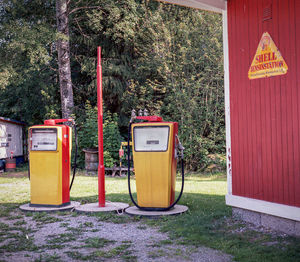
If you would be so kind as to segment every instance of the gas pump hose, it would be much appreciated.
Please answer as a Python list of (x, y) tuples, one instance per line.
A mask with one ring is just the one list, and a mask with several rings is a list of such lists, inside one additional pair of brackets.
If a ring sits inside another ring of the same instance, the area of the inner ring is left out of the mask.
[(127, 146), (128, 164), (128, 187), (129, 193), (131, 200), (135, 206), (141, 210), (146, 211), (167, 211), (171, 209), (177, 204), (181, 197), (183, 192), (184, 186), (184, 169), (183, 150), (181, 153), (181, 166), (182, 184), (180, 193), (174, 203), (170, 205), (171, 206), (165, 208), (145, 207), (140, 207), (133, 198), (131, 191), (130, 180), (130, 147), (131, 127), (131, 122), (130, 122), (128, 130), (128, 137), (127, 142), (128, 142)]
[(74, 130), (75, 147), (74, 158), (74, 163), (72, 179), (69, 187), (69, 191), (71, 190), (74, 180), (76, 174), (77, 162), (78, 146), (77, 132), (77, 128), (75, 122), (73, 122)]

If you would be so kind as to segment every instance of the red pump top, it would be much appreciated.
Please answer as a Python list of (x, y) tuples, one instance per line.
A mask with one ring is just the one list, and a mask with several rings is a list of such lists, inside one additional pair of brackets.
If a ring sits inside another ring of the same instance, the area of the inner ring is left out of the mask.
[(163, 121), (162, 118), (163, 117), (155, 116), (137, 116), (136, 119), (149, 121), (150, 122), (161, 122)]
[(55, 125), (59, 123), (68, 122), (73, 122), (73, 119), (47, 119), (49, 120), (44, 120), (44, 125)]

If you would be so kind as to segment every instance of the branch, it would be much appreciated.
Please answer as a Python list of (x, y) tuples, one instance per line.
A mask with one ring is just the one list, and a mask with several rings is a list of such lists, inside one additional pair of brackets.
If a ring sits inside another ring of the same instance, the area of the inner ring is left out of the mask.
[(83, 9), (101, 9), (101, 7), (99, 6), (84, 6), (86, 7), (81, 7), (75, 8), (69, 12), (69, 16), (70, 15), (73, 13)]
[(79, 24), (77, 19), (74, 19), (82, 35), (87, 38), (91, 38), (87, 35), (85, 34), (84, 33), (82, 29)]
[[(83, 1), (81, 0), (77, 0), (76, 3), (77, 5), (81, 3)], [(69, 7), (69, 4), (71, 1), (72, 0), (68, 0), (67, 4)]]

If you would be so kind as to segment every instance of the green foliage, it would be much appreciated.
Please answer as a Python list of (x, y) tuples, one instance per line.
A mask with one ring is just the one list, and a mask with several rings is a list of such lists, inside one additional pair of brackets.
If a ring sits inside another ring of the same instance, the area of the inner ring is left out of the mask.
[[(78, 135), (79, 147), (79, 161), (78, 159), (79, 166), (83, 167), (84, 160), (84, 156), (83, 149), (94, 148), (98, 148), (98, 112), (97, 107), (92, 107), (88, 101), (85, 107), (85, 116), (77, 119), (77, 124), (79, 127)], [(104, 163), (105, 167), (112, 167), (119, 160), (118, 151), (121, 141), (121, 136), (118, 127), (117, 120), (118, 118), (116, 114), (112, 114), (108, 111), (105, 111), (103, 118), (103, 136), (104, 158)]]
[(90, 148), (94, 148), (98, 146), (98, 129), (97, 118), (98, 120), (97, 112), (97, 108), (92, 106), (87, 101), (85, 108), (85, 115), (77, 119), (76, 123), (78, 127), (78, 135), (79, 149)]
[[(80, 1), (69, 1), (69, 22), (72, 78), (75, 105), (74, 112), (80, 127), (80, 148), (93, 147), (97, 146), (97, 133), (96, 114), (91, 110), (97, 103), (96, 80), (96, 46), (102, 46), (103, 90), (104, 103), (107, 112), (104, 124), (104, 131), (107, 138), (104, 142), (106, 165), (111, 166), (118, 159), (117, 152), (119, 145), (119, 129), (125, 137), (131, 110), (147, 108), (150, 114), (162, 115), (165, 120), (179, 122), (180, 137), (186, 150), (186, 167), (190, 170), (204, 170), (216, 161), (209, 155), (225, 153), (225, 130), (222, 51), (222, 26), (221, 15), (163, 3), (152, 0), (101, 0), (84, 0)], [(0, 115), (21, 120), (31, 124), (42, 123), (45, 118), (60, 118), (60, 102), (55, 42), (59, 36), (56, 32), (55, 0), (16, 1), (4, 0), (0, 10)], [(91, 108), (85, 107), (87, 100)], [(80, 152), (81, 166), (83, 158)]]
[(104, 238), (92, 237), (94, 238), (89, 238), (85, 239), (85, 245), (83, 247), (95, 248), (99, 249), (104, 247), (110, 244), (115, 243), (115, 241), (109, 240)]
[[(151, 114), (157, 114), (163, 116), (166, 120), (179, 122), (180, 137), (186, 149), (186, 165), (189, 170), (201, 170), (206, 168), (214, 162), (209, 156), (210, 154), (225, 153), (225, 133), (223, 81), (222, 44), (222, 35), (221, 16), (191, 9), (149, 1), (120, 1), (113, 3), (109, 0), (101, 1), (101, 8), (83, 11), (74, 15), (74, 17), (86, 17), (85, 29), (84, 33), (93, 39), (103, 47), (103, 64), (105, 104), (113, 112), (118, 112), (120, 129), (125, 131), (128, 124), (128, 117), (132, 108), (137, 110), (147, 108)], [(95, 74), (90, 65), (96, 62), (85, 52), (80, 57), (82, 72), (91, 76), (90, 80), (93, 85), (91, 72)], [(82, 50), (97, 48), (94, 44), (88, 41), (81, 44)]]
[(38, 0), (30, 1), (11, 1), (5, 0), (1, 2), (0, 21), (0, 95), (1, 99), (0, 108), (1, 115), (19, 120), (23, 120), (29, 124), (40, 123), (47, 118), (57, 118), (59, 111), (59, 94), (57, 94), (57, 73), (56, 54), (54, 46), (55, 32), (53, 25), (55, 21), (53, 1), (42, 1)]
[(103, 132), (103, 136), (105, 140), (104, 145), (104, 151), (105, 151), (109, 152), (111, 156), (114, 161), (118, 161), (119, 159), (119, 152), (120, 144), (122, 140), (118, 127), (118, 119), (117, 114), (112, 114), (108, 111), (107, 110), (105, 116), (104, 114)]

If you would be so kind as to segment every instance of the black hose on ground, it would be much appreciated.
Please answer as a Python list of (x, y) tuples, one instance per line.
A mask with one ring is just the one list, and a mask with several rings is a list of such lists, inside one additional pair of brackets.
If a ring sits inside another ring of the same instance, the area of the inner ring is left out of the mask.
[(175, 202), (168, 207), (167, 208), (163, 208), (145, 207), (141, 207), (137, 204), (133, 198), (131, 191), (130, 180), (130, 145), (131, 127), (131, 123), (129, 124), (128, 133), (128, 137), (127, 142), (128, 142), (127, 146), (128, 164), (128, 187), (129, 193), (131, 200), (135, 206), (141, 210), (146, 211), (167, 211), (171, 209), (177, 204), (181, 197), (183, 192), (184, 186), (184, 161), (182, 156), (181, 160), (181, 166), (182, 180), (182, 184), (180, 193)]

